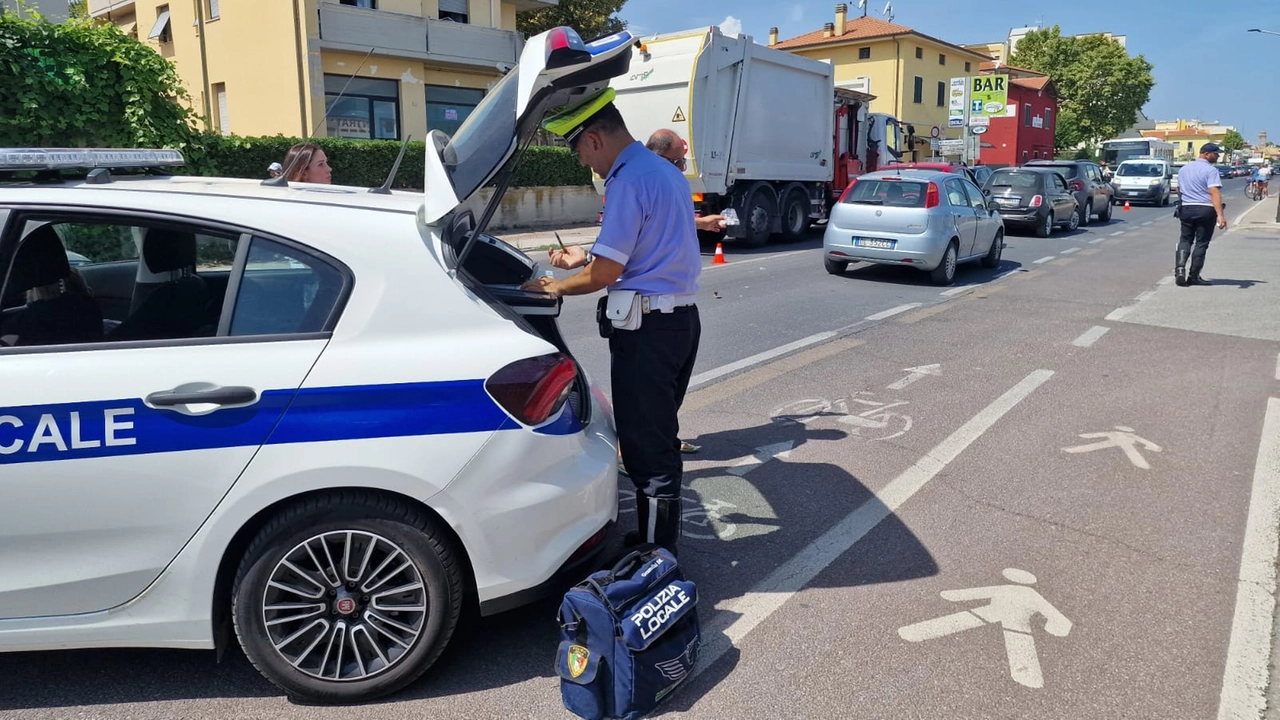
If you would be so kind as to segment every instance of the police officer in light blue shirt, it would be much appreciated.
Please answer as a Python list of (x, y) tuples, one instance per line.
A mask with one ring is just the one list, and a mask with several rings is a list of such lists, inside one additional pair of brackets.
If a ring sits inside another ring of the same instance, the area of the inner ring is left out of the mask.
[(655, 543), (675, 553), (680, 532), (682, 476), (678, 414), (691, 377), (700, 338), (700, 321), (695, 301), (701, 265), (692, 201), (686, 177), (671, 163), (650, 151), (630, 134), (613, 102), (614, 90), (609, 87), (551, 116), (543, 127), (563, 137), (582, 162), (604, 178), (607, 197), (600, 234), (589, 255), (579, 247), (550, 251), (551, 263), (559, 268), (584, 270), (562, 280), (545, 277), (527, 283), (525, 288), (542, 290), (559, 296), (589, 294), (608, 287), (612, 304), (634, 293), (635, 314), (623, 329), (616, 322), (609, 338), (613, 400), (622, 455), (637, 493), (638, 532), (629, 541)]
[[(1200, 149), (1199, 159), (1182, 167), (1178, 174), (1180, 199), (1178, 216), (1181, 221), (1180, 237), (1175, 260), (1175, 281), (1178, 286), (1209, 285), (1200, 275), (1215, 227), (1224, 230), (1227, 226), (1221, 194), (1221, 177), (1216, 165), (1222, 148), (1213, 143), (1206, 143)], [(1186, 267), (1189, 258), (1191, 267)]]

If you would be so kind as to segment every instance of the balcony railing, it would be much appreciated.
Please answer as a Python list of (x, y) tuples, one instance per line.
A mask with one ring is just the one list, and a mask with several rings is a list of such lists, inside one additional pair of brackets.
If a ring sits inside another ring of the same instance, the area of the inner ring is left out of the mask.
[(499, 63), (515, 64), (524, 40), (520, 34), (512, 31), (453, 22), (436, 20), (385, 11), (350, 7), (328, 2), (320, 2), (320, 35), (322, 46), (338, 49), (365, 50), (372, 47), (377, 54), (404, 56), (454, 64), (492, 67)]

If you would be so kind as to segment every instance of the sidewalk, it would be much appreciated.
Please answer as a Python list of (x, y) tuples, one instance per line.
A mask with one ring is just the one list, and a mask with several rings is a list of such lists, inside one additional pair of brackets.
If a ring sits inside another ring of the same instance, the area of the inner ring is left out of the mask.
[(546, 250), (554, 247), (558, 247), (555, 234), (558, 233), (562, 242), (567, 246), (574, 245), (592, 245), (599, 233), (599, 225), (594, 223), (587, 225), (579, 225), (562, 228), (523, 232), (505, 232), (496, 234), (504, 241), (527, 253)]
[[(1216, 232), (1209, 247), (1203, 274), (1213, 285), (1206, 287), (1178, 287), (1170, 279), (1123, 316), (1124, 322), (1243, 337), (1280, 342), (1280, 314), (1274, 311), (1280, 307), (1280, 224), (1274, 221), (1276, 198), (1253, 203), (1241, 211), (1241, 201), (1228, 201), (1227, 216), (1232, 225), (1224, 232)], [(1171, 235), (1168, 264), (1172, 274), (1174, 239)], [(1176, 226), (1170, 226), (1170, 232), (1176, 232)]]

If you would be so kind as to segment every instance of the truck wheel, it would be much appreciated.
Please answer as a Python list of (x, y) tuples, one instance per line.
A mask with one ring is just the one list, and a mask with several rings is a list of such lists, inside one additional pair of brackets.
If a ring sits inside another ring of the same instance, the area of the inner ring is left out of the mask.
[(752, 192), (747, 203), (745, 217), (741, 219), (745, 226), (746, 235), (739, 240), (740, 245), (750, 248), (757, 248), (765, 246), (769, 240), (771, 221), (777, 211), (775, 198), (768, 186), (760, 185)]
[(810, 204), (808, 196), (802, 188), (794, 187), (787, 192), (783, 205), (782, 220), (782, 238), (784, 242), (792, 243), (804, 240), (810, 225), (809, 217), (810, 211)]

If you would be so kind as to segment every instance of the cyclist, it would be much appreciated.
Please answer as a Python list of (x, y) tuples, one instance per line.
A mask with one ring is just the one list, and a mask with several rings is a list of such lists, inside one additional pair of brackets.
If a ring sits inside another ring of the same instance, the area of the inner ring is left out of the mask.
[(1250, 179), (1249, 196), (1255, 199), (1260, 199), (1265, 196), (1267, 185), (1267, 177), (1263, 172), (1263, 166), (1260, 165), (1255, 167), (1254, 171)]
[(1269, 191), (1268, 186), (1269, 182), (1269, 178), (1272, 172), (1272, 167), (1268, 164), (1264, 164), (1258, 169), (1261, 174), (1260, 188), (1264, 197), (1269, 198)]

